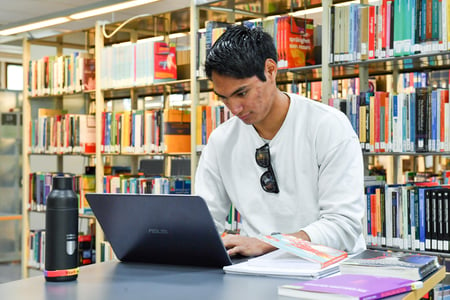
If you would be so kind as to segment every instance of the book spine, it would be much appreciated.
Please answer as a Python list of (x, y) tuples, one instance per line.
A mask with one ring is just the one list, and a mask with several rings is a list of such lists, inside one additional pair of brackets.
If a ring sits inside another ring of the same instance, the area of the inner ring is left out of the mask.
[(425, 233), (426, 228), (425, 215), (426, 214), (425, 209), (425, 189), (421, 188), (418, 189), (419, 201), (419, 250), (421, 251), (425, 251), (425, 242), (426, 238)]
[(430, 206), (431, 204), (430, 210), (431, 236), (430, 235), (431, 241), (431, 250), (433, 251), (437, 251), (438, 249), (438, 205), (437, 192), (436, 190), (432, 190), (431, 192), (430, 190)]
[(361, 297), (360, 299), (362, 300), (379, 299), (407, 292), (412, 290), (411, 285), (407, 285), (407, 286), (400, 287), (389, 291), (376, 293), (366, 297)]
[(393, 221), (392, 214), (392, 203), (393, 187), (386, 185), (385, 188), (386, 193), (385, 202), (385, 211), (386, 227), (386, 231), (385, 236), (386, 234), (386, 246), (388, 247), (392, 247), (393, 245), (393, 234), (392, 219)]
[(415, 121), (416, 127), (416, 152), (422, 152), (427, 151), (428, 142), (426, 134), (427, 130), (427, 103), (428, 93), (426, 88), (417, 88), (416, 91), (416, 123)]
[(449, 252), (450, 248), (450, 241), (449, 220), (449, 216), (450, 210), (449, 212), (450, 206), (450, 194), (448, 189), (444, 189), (442, 197), (443, 203), (443, 211), (442, 209), (443, 215), (443, 235), (444, 239), (443, 244), (443, 251)]

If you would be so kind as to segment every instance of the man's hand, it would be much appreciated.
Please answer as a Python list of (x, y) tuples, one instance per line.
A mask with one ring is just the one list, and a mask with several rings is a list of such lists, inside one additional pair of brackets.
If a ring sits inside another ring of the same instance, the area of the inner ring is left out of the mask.
[[(230, 256), (240, 255), (247, 256), (257, 256), (276, 250), (277, 248), (256, 238), (238, 235), (230, 234), (225, 234), (222, 238), (224, 245), (228, 252)], [(311, 241), (311, 240), (307, 233), (303, 231), (300, 231), (290, 234), (296, 237), (307, 241)]]
[(248, 256), (258, 256), (272, 251), (276, 249), (276, 248), (256, 238), (254, 238), (243, 236), (231, 234), (227, 234), (222, 238), (224, 245), (228, 251), (228, 254), (231, 256), (239, 255)]

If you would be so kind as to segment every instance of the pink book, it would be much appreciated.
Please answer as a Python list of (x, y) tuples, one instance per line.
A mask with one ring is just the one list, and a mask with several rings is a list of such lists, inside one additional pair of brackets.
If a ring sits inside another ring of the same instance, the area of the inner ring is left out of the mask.
[(278, 248), (302, 258), (309, 261), (314, 262), (319, 264), (321, 268), (324, 268), (342, 260), (347, 257), (347, 252), (322, 245), (317, 244), (297, 238), (293, 236), (284, 234), (275, 234), (271, 235), (263, 236), (260, 239)]

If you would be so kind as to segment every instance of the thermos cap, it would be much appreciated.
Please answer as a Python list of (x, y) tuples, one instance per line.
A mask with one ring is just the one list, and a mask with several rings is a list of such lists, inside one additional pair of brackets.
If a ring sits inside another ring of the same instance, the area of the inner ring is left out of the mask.
[(58, 176), (60, 175), (53, 177), (53, 189), (62, 190), (72, 190), (73, 188), (73, 179), (72, 177)]

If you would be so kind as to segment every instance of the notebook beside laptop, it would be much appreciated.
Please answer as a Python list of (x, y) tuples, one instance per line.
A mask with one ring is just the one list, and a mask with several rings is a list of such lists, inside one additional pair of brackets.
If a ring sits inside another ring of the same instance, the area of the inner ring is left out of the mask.
[(90, 193), (85, 196), (105, 235), (105, 239), (109, 241), (118, 259), (124, 262), (142, 262), (164, 264), (204, 266), (221, 268), (232, 263), (224, 247), (205, 202), (201, 197), (192, 195), (117, 194), (108, 194)]

